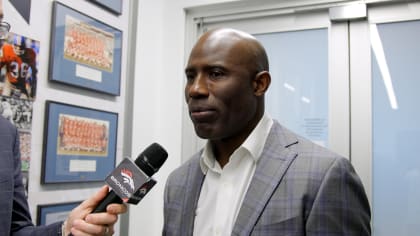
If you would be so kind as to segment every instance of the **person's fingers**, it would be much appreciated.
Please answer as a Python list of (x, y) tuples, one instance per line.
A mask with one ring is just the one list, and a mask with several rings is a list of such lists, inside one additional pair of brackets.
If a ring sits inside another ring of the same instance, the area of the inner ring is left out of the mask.
[(107, 224), (102, 225), (92, 224), (86, 222), (81, 220), (76, 220), (73, 225), (71, 229), (71, 231), (74, 236), (103, 235), (112, 235), (114, 232), (114, 224), (107, 225)]
[(79, 230), (76, 228), (72, 228), (71, 231), (71, 236), (91, 236), (93, 235)]
[(127, 206), (124, 204), (111, 204), (107, 206), (107, 212), (111, 214), (122, 214), (126, 212), (127, 210)]
[(101, 233), (102, 229), (101, 230), (102, 227), (98, 225), (94, 225), (88, 224), (82, 220), (81, 220), (78, 219), (74, 221), (73, 226), (71, 229), (71, 232), (73, 236), (82, 236), (97, 235)]
[(109, 187), (105, 184), (103, 187), (88, 199), (84, 201), (78, 206), (71, 211), (66, 221), (65, 229), (66, 235), (69, 231), (75, 236), (106, 235), (105, 233), (111, 236), (114, 232), (113, 225), (117, 222), (118, 218), (118, 214), (126, 213), (128, 207), (124, 204), (110, 204), (107, 208), (107, 212), (91, 213), (96, 206), (105, 198), (109, 191)]
[(92, 208), (92, 209), (97, 206), (102, 199), (105, 198), (109, 191), (109, 189), (107, 185), (103, 185), (100, 190), (96, 192), (93, 196), (82, 202), (79, 206), (79, 207), (84, 209), (88, 208)]
[(109, 225), (113, 224), (118, 221), (118, 216), (115, 214), (110, 214), (106, 212), (104, 212), (100, 213), (88, 214), (85, 218), (86, 223), (90, 224), (101, 225)]

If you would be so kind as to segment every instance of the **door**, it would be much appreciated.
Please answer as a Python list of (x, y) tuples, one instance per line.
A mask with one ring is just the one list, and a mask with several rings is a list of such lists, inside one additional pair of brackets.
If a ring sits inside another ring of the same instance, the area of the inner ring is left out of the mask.
[[(420, 87), (420, 30), (420, 4), (416, 2), (383, 5), (372, 5), (368, 7), (368, 21), (350, 26), (350, 34), (354, 36), (350, 41), (353, 46), (351, 52), (353, 59), (351, 63), (354, 67), (350, 72), (356, 76), (351, 78), (352, 83), (351, 95), (352, 105), (352, 145), (351, 154), (359, 158), (358, 163), (363, 164), (371, 171), (370, 176), (371, 202), (373, 216), (372, 220), (373, 232), (375, 236), (407, 235), (418, 235), (420, 231), (420, 206), (417, 201), (420, 197), (420, 122), (420, 109), (417, 103), (420, 99), (420, 95), (418, 91)], [(361, 42), (360, 39), (369, 39)]]

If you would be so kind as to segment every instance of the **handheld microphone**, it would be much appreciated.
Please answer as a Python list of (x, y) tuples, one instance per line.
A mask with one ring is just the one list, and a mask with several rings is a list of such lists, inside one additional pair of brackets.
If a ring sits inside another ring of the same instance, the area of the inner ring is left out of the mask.
[(111, 190), (107, 195), (96, 207), (93, 211), (93, 213), (101, 212), (105, 212), (108, 205), (112, 203), (120, 203), (124, 202), (134, 204), (138, 203), (156, 183), (156, 181), (150, 177), (155, 173), (156, 173), (166, 160), (168, 155), (165, 149), (157, 143), (153, 143), (142, 152), (138, 156), (134, 163), (130, 158), (125, 158), (108, 176), (106, 180), (107, 184), (110, 186)]

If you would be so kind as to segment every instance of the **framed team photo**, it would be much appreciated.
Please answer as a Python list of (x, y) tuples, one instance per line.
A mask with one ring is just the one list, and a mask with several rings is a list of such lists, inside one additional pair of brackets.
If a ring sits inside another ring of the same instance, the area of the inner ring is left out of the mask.
[(104, 181), (106, 177), (113, 169), (115, 165), (116, 153), (118, 114), (110, 112), (67, 104), (51, 101), (47, 101), (46, 106), (46, 114), (44, 134), (44, 144), (42, 174), (42, 184), (73, 182), (81, 182)]
[(44, 225), (48, 225), (57, 222), (66, 220), (68, 215), (72, 209), (78, 206), (81, 202), (82, 201), (79, 201), (75, 202), (71, 202), (52, 204), (38, 205), (37, 208), (37, 225), (39, 226)]
[(121, 15), (122, 11), (122, 0), (88, 0), (91, 2), (114, 14), (119, 15)]
[(53, 2), (53, 14), (51, 36), (51, 42), (49, 74), (49, 80), (82, 88), (102, 93), (119, 96), (120, 92), (121, 61), (122, 45), (122, 31), (108, 25), (58, 2)]

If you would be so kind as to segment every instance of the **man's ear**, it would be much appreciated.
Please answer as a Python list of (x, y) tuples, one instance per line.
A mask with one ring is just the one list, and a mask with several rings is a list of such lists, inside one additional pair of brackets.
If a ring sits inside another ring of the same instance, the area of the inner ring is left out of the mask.
[(271, 76), (268, 71), (261, 71), (255, 75), (255, 77), (253, 81), (254, 90), (254, 94), (257, 96), (263, 96), (269, 87), (269, 86), (271, 82)]

